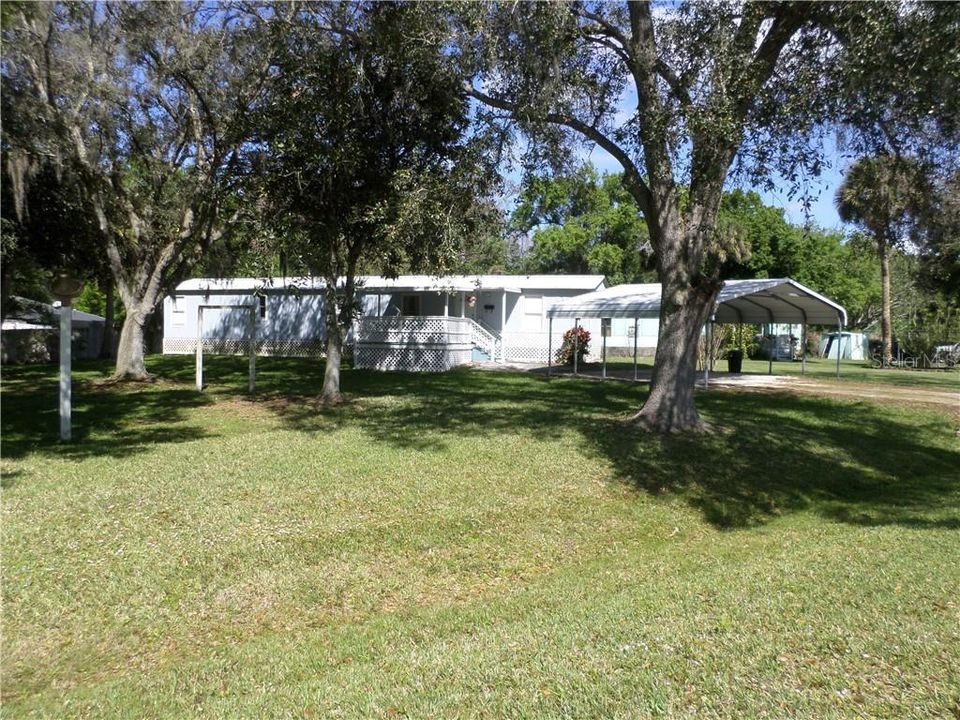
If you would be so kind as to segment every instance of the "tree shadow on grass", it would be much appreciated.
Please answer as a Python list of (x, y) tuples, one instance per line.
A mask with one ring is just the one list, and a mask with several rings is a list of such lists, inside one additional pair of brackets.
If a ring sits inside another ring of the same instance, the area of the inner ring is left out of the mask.
[(3, 458), (18, 459), (33, 454), (72, 459), (101, 456), (126, 457), (160, 444), (181, 442), (209, 436), (206, 430), (186, 423), (188, 411), (212, 403), (210, 399), (189, 388), (167, 382), (145, 383), (101, 387), (96, 381), (107, 375), (107, 364), (82, 365), (75, 377), (72, 395), (72, 440), (66, 443), (59, 441), (59, 429), (57, 369), (49, 366), (4, 367), (4, 387), (0, 425), (3, 441)]
[(899, 525), (918, 528), (960, 529), (960, 451), (951, 445), (949, 419), (930, 413), (908, 413), (867, 403), (837, 401), (789, 394), (717, 391), (697, 396), (702, 412), (726, 430), (712, 436), (655, 438), (621, 437), (612, 432), (590, 434), (586, 440), (597, 455), (608, 459), (621, 479), (646, 492), (679, 494), (716, 527), (728, 529), (756, 526), (788, 512), (809, 511), (844, 523), (862, 525)]
[[(285, 427), (304, 433), (323, 433), (340, 426), (358, 427), (374, 442), (424, 452), (446, 451), (462, 437), (496, 438), (510, 435), (549, 440), (568, 436), (590, 460), (610, 467), (615, 478), (644, 493), (677, 495), (717, 528), (734, 529), (762, 524), (789, 512), (807, 511), (849, 524), (960, 529), (960, 454), (949, 417), (935, 413), (783, 393), (718, 390), (698, 394), (698, 403), (707, 418), (726, 430), (709, 436), (656, 437), (630, 429), (619, 420), (640, 406), (647, 393), (644, 385), (563, 378), (549, 380), (519, 373), (462, 369), (436, 375), (343, 370), (343, 388), (352, 401), (340, 407), (322, 408), (315, 401), (322, 380), (323, 362), (312, 359), (262, 358), (258, 360), (258, 402), (275, 412)], [(34, 453), (71, 458), (103, 455), (120, 458), (158, 444), (179, 442), (203, 436), (203, 430), (187, 423), (189, 412), (225, 396), (247, 396), (247, 367), (244, 358), (209, 358), (206, 366), (210, 390), (199, 394), (188, 384), (193, 378), (192, 357), (151, 358), (150, 369), (168, 378), (166, 383), (98, 389), (83, 383), (108, 373), (106, 366), (82, 371), (75, 395), (75, 442), (61, 445), (57, 440), (56, 369), (5, 369), (2, 422), (4, 456), (15, 458)]]
[(279, 412), (288, 426), (305, 431), (324, 431), (340, 425), (360, 426), (373, 441), (421, 451), (444, 450), (456, 436), (495, 438), (503, 433), (550, 439), (571, 432), (589, 457), (610, 465), (616, 478), (645, 493), (678, 495), (717, 528), (731, 529), (760, 525), (789, 512), (809, 511), (840, 522), (861, 525), (895, 524), (915, 528), (960, 529), (960, 450), (954, 443), (949, 418), (932, 413), (782, 393), (755, 393), (723, 390), (697, 394), (699, 406), (707, 418), (725, 430), (708, 436), (657, 437), (630, 429), (620, 420), (641, 404), (647, 390), (631, 384), (564, 379), (546, 380), (518, 374), (460, 370), (437, 375), (411, 375), (399, 373), (345, 372), (343, 385), (361, 398), (356, 404), (329, 410), (293, 403)]

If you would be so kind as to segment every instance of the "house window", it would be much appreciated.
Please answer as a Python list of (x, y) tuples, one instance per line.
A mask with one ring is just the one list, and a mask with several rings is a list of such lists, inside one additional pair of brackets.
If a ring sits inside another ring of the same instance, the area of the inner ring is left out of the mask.
[(523, 296), (523, 328), (526, 330), (540, 330), (542, 327), (543, 305), (543, 297), (536, 295)]
[(172, 303), (172, 321), (174, 325), (180, 326), (184, 325), (185, 311), (185, 296), (174, 296)]
[(266, 318), (267, 310), (267, 299), (265, 295), (259, 295), (259, 316), (262, 320)]
[(404, 295), (401, 300), (401, 314), (404, 316), (420, 316), (420, 296), (416, 295)]

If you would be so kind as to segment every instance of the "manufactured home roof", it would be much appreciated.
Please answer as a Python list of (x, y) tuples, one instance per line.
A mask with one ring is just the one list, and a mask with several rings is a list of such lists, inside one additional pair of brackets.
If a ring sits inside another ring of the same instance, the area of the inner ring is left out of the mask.
[[(379, 276), (358, 276), (357, 281), (361, 293), (377, 290), (448, 291), (505, 290), (509, 292), (519, 292), (526, 288), (547, 290), (554, 289), (591, 291), (605, 286), (605, 278), (601, 275), (458, 275), (440, 276), (418, 275), (402, 275), (396, 278), (387, 278)], [(261, 290), (281, 291), (289, 287), (295, 287), (302, 292), (319, 292), (326, 285), (321, 278), (311, 277), (281, 278), (201, 278), (188, 280), (180, 284), (175, 292), (179, 294), (220, 294), (245, 293)]]
[[(804, 323), (826, 325), (846, 324), (846, 312), (842, 306), (789, 278), (750, 280), (726, 280), (718, 297), (715, 311), (716, 323)], [(607, 317), (659, 318), (661, 299), (661, 284), (619, 285), (556, 302), (547, 312), (548, 316), (563, 318)]]

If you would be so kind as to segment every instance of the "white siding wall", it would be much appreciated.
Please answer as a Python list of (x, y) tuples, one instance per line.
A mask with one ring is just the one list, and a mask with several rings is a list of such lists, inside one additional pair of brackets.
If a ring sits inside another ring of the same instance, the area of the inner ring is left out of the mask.
[[(184, 294), (164, 299), (164, 352), (192, 352), (197, 334), (197, 312), (200, 305), (254, 305), (257, 309), (257, 331), (258, 351), (271, 354), (313, 354), (319, 351), (325, 335), (323, 325), (323, 297), (318, 294), (290, 294), (280, 291), (267, 291), (265, 316), (261, 317), (259, 297), (248, 294)], [(464, 293), (477, 296), (476, 306), (466, 306), (466, 318), (476, 318), (502, 336), (508, 360), (546, 361), (549, 323), (547, 312), (555, 301), (582, 294), (583, 290), (566, 290), (526, 288), (522, 294), (506, 292), (506, 324), (501, 328), (504, 294), (500, 289)], [(403, 305), (403, 296), (414, 294), (419, 296), (420, 316), (440, 316), (444, 314), (444, 294), (436, 292), (360, 292), (359, 300), (363, 316), (398, 315)], [(206, 341), (229, 341), (225, 352), (247, 341), (247, 310), (220, 310), (205, 310), (203, 336)], [(614, 319), (613, 336), (608, 339), (608, 348), (633, 349), (632, 319)], [(639, 348), (651, 348), (656, 346), (657, 324), (656, 320), (640, 320)], [(599, 357), (602, 345), (599, 319), (584, 319), (581, 323), (591, 334), (592, 357)], [(556, 319), (553, 323), (553, 350), (558, 350), (564, 332), (574, 326), (572, 319)], [(447, 297), (448, 314), (453, 317), (461, 316), (461, 292), (454, 292)]]

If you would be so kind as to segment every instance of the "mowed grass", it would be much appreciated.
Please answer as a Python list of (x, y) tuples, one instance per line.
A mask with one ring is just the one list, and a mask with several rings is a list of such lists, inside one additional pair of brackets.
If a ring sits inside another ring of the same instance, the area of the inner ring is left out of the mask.
[(313, 401), (323, 372), (317, 361), (260, 359), (259, 394), (248, 399), (242, 359), (208, 358), (208, 390), (193, 391), (191, 358), (150, 358), (163, 382), (105, 389), (90, 383), (108, 370), (102, 365), (81, 366), (75, 388), (75, 443), (56, 443), (56, 378), (54, 368), (3, 369), (3, 715), (7, 717), (680, 718), (956, 718), (960, 712), (960, 458), (956, 428), (947, 413), (787, 394), (711, 391), (697, 396), (704, 415), (727, 430), (708, 437), (655, 438), (627, 431), (619, 421), (645, 397), (643, 386), (465, 370), (435, 376), (344, 371), (350, 404), (326, 411)]

